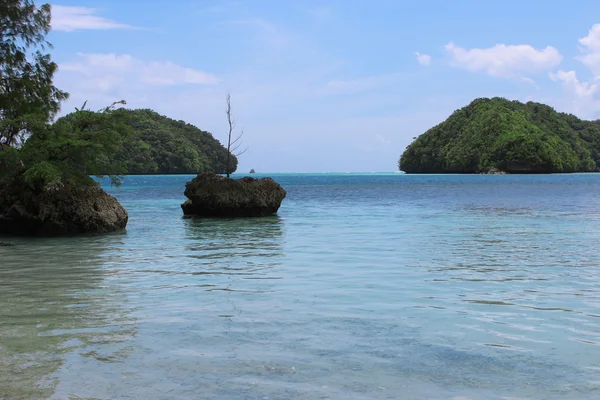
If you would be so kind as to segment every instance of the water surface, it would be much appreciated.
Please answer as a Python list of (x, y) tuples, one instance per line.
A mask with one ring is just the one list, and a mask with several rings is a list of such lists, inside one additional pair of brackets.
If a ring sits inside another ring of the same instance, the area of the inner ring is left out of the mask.
[(289, 192), (277, 217), (236, 220), (183, 220), (180, 205), (187, 176), (129, 176), (121, 188), (107, 188), (130, 212), (127, 233), (67, 239), (20, 239), (0, 237), (0, 399), (516, 399), (600, 399), (600, 175), (490, 176), (371, 174), (274, 175)]

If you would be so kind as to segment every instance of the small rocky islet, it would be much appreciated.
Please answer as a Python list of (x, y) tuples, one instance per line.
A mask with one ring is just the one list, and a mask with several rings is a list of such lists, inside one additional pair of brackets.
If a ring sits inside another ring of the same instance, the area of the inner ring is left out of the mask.
[(128, 221), (128, 213), (120, 203), (113, 197), (109, 195), (97, 185), (85, 185), (59, 184), (49, 185), (42, 188), (34, 188), (17, 181), (10, 185), (4, 185), (0, 190), (0, 233), (21, 236), (57, 236), (115, 232), (124, 230)]
[(237, 179), (208, 173), (204, 173), (187, 182), (184, 194), (189, 199), (181, 205), (185, 217), (257, 217), (275, 215), (287, 193), (278, 183), (269, 177), (257, 179), (250, 177), (245, 177)]

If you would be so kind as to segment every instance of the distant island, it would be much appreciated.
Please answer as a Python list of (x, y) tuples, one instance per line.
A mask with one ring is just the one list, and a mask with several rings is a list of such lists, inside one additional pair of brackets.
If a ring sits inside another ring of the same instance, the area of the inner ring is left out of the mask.
[(409, 145), (399, 159), (399, 169), (407, 173), (545, 173), (592, 172), (600, 170), (600, 121), (584, 121), (570, 114), (556, 112), (551, 106), (533, 102), (524, 103), (497, 98), (478, 98), (467, 106), (455, 111), (448, 119), (419, 136), (414, 142)]
[[(130, 129), (123, 132), (123, 142), (119, 151), (111, 155), (110, 164), (120, 164), (129, 175), (157, 174), (194, 174), (208, 172), (222, 174), (226, 171), (227, 150), (211, 133), (204, 131), (186, 122), (169, 118), (149, 109), (132, 109), (119, 108), (109, 115), (111, 119), (122, 121)], [(237, 158), (232, 154), (231, 159), (231, 173), (237, 169)], [(101, 131), (104, 127), (98, 126), (89, 130)], [(70, 119), (70, 114), (62, 118)]]

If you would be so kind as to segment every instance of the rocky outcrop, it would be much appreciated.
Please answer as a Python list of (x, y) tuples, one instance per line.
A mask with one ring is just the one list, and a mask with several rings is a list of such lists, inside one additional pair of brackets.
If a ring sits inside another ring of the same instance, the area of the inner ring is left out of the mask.
[(496, 168), (491, 168), (484, 172), (482, 173), (485, 174), (500, 175), (504, 175), (508, 173), (504, 171)]
[(286, 191), (276, 182), (270, 178), (255, 179), (251, 177), (246, 177), (239, 179), (233, 179), (210, 173), (202, 173), (186, 184), (184, 195), (189, 199), (181, 205), (185, 217), (256, 217), (276, 214), (283, 200), (286, 196)]
[(0, 233), (4, 234), (24, 236), (55, 236), (113, 232), (125, 229), (128, 221), (128, 213), (115, 198), (109, 195), (97, 185), (51, 185), (44, 188), (35, 190), (23, 183), (18, 181), (0, 188)]

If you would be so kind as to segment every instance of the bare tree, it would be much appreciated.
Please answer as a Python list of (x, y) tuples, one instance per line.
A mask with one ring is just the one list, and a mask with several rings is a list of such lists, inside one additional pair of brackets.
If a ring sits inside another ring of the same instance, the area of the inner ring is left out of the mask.
[(227, 105), (226, 109), (226, 113), (229, 127), (228, 138), (227, 152), (226, 169), (226, 174), (229, 178), (232, 169), (230, 164), (231, 162), (231, 155), (238, 157), (247, 151), (248, 147), (240, 151), (239, 150), (242, 144), (241, 140), (243, 136), (243, 128), (239, 135), (232, 140), (232, 135), (236, 125), (235, 121), (232, 115), (231, 108), (231, 95), (227, 93), (226, 101)]

